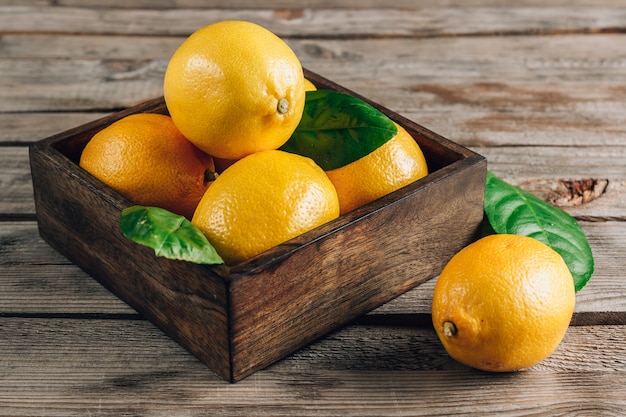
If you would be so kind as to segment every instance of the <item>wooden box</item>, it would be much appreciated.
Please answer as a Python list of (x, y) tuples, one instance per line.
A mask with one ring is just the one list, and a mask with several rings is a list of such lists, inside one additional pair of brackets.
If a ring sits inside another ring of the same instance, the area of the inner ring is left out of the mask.
[[(485, 158), (436, 134), (375, 103), (371, 103), (407, 129), (421, 146), (430, 168), (430, 174), (423, 179), (236, 266), (206, 266), (156, 257), (153, 250), (126, 239), (119, 230), (120, 211), (133, 204), (81, 169), (77, 164), (81, 151), (94, 133), (126, 115), (141, 112), (167, 113), (163, 98), (157, 98), (40, 141), (30, 147), (30, 158), (38, 224), (41, 236), (51, 245), (151, 321), (223, 378), (232, 382), (240, 380), (438, 274), (451, 256), (471, 241), (483, 217), (483, 202), (486, 167)], [(308, 70), (305, 75), (320, 88), (329, 88), (360, 96)]]

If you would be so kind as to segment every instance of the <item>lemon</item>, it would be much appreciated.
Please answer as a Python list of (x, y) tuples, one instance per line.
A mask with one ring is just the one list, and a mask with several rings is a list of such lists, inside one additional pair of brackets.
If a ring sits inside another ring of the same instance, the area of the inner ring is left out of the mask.
[(397, 134), (374, 151), (359, 159), (342, 167), (327, 171), (327, 175), (336, 188), (340, 202), (341, 214), (351, 211), (363, 205), (403, 187), (427, 175), (428, 167), (424, 156), (419, 146), (408, 132), (401, 126), (396, 123)]
[(305, 103), (305, 83), (301, 63), (293, 51), (282, 39), (263, 27), (250, 22), (231, 20), (214, 23), (197, 30), (182, 43), (170, 59), (164, 76), (164, 96), (167, 108), (175, 124), (186, 137), (199, 148), (212, 156), (224, 159), (239, 159), (252, 153), (278, 148), (287, 141), (299, 123)]
[(536, 364), (548, 357), (558, 347), (568, 328), (575, 306), (575, 293), (572, 275), (561, 256), (547, 245), (533, 238), (517, 235), (497, 234), (482, 238), (463, 249), (452, 258), (444, 268), (436, 284), (433, 297), (432, 314), (433, 325), (443, 345), (450, 356), (462, 363), (481, 370), (497, 372), (511, 371), (526, 368)]
[(82, 152), (79, 163), (82, 168), (136, 204), (161, 207), (190, 219), (198, 203), (211, 183), (215, 169), (213, 159), (190, 143), (180, 132), (169, 117), (164, 114), (134, 114), (121, 119), (106, 127), (92, 137)]
[(277, 150), (270, 150), (252, 154), (237, 161), (224, 170), (205, 193), (193, 216), (192, 223), (202, 231), (227, 264), (234, 264), (246, 260), (288, 240), (338, 217), (339, 213), (339, 203), (335, 189), (323, 170), (309, 158)]
[(308, 91), (316, 91), (317, 89), (317, 87), (309, 79), (305, 78), (305, 90)]

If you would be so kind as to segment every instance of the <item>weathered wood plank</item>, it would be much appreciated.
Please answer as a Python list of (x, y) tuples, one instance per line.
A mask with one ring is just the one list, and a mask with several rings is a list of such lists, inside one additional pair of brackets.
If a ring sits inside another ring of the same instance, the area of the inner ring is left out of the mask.
[[(290, 42), (306, 66), (454, 140), (476, 146), (511, 144), (580, 144), (584, 143), (621, 144), (625, 133), (626, 103), (623, 99), (626, 58), (623, 53), (621, 36), (598, 35), (593, 37), (570, 36), (539, 38), (534, 37), (463, 39), (440, 39), (413, 41), (393, 39), (360, 41), (295, 40)], [(112, 40), (100, 37), (92, 39), (99, 47), (79, 42), (74, 49), (81, 59), (70, 61), (63, 59), (38, 59), (34, 66), (31, 58), (19, 58), (10, 51), (17, 49), (28, 50), (26, 39), (23, 47), (8, 48), (6, 59), (0, 61), (0, 111), (8, 112), (94, 110), (125, 107), (162, 93), (162, 78), (168, 58), (179, 42), (171, 42), (159, 49), (154, 42), (138, 38), (134, 43), (126, 39)], [(50, 49), (50, 55), (62, 54), (62, 46), (42, 41), (36, 49)], [(118, 48), (119, 60), (111, 51)], [(95, 59), (88, 58), (89, 53), (96, 55)]]
[[(0, 243), (2, 250), (0, 261), (0, 314), (10, 314), (14, 315), (35, 313), (56, 314), (132, 314), (133, 310), (47, 245), (39, 236), (35, 222), (2, 222), (0, 226)], [(622, 256), (626, 251), (626, 222), (580, 222), (591, 244), (596, 262), (595, 273), (588, 285), (577, 294), (576, 314), (578, 322), (613, 323), (626, 321), (626, 259)], [(431, 280), (373, 311), (365, 322), (393, 323), (407, 325), (424, 325), (429, 319), (432, 293), (436, 280)], [(594, 319), (592, 313), (617, 313), (613, 316), (597, 314)]]
[(92, 35), (88, 36), (63, 34), (52, 36), (47, 36), (39, 34), (24, 33), (20, 34), (4, 34), (0, 43), (0, 57), (16, 59), (21, 58), (33, 60), (40, 60), (48, 58), (67, 59), (110, 59), (143, 61), (148, 60), (167, 60), (185, 38), (174, 36), (144, 36), (122, 35), (113, 36), (101, 35)]
[[(624, 326), (596, 325), (626, 319), (624, 269), (626, 209), (623, 198), (626, 185), (623, 164), (626, 130), (624, 27), (626, 13), (625, 0), (520, 0), (512, 7), (499, 0), (311, 0), (299, 3), (286, 0), (35, 0), (0, 0), (0, 353), (0, 416), (167, 415), (275, 416), (540, 415), (623, 415), (626, 404)], [(606, 193), (593, 203), (566, 209), (582, 221), (596, 255), (597, 274), (579, 295), (574, 325), (555, 355), (529, 371), (502, 375), (474, 372), (449, 359), (426, 324), (434, 280), (371, 313), (358, 325), (348, 326), (235, 385), (227, 385), (183, 349), (38, 238), (35, 222), (9, 219), (31, 219), (34, 211), (25, 144), (159, 94), (159, 82), (166, 60), (185, 35), (197, 27), (224, 16), (257, 19), (286, 37), (306, 66), (397, 111), (443, 135), (487, 155), (494, 172), (541, 195), (565, 175), (580, 178), (596, 174), (610, 180)], [(586, 312), (608, 311), (594, 322)], [(362, 324), (378, 322), (386, 325), (378, 327)]]
[(546, 146), (512, 146), (490, 147), (474, 147), (475, 150), (488, 158), (490, 168), (501, 176), (507, 178), (541, 178), (552, 177), (558, 172), (561, 177), (580, 178), (592, 177), (597, 178), (622, 179), (626, 178), (626, 166), (623, 162), (626, 157), (626, 146), (597, 146), (591, 145), (590, 147)]
[[(622, 163), (626, 157), (626, 147), (601, 146), (586, 148), (538, 146), (503, 146), (501, 147), (481, 147), (472, 149), (487, 157), (490, 170), (504, 179), (543, 197), (550, 194), (552, 183), (564, 178), (576, 179), (591, 178), (607, 179), (609, 183), (603, 194), (592, 202), (564, 209), (578, 218), (592, 221), (609, 220), (624, 220), (626, 216), (626, 208), (623, 201), (624, 190), (626, 189), (626, 166)], [(0, 214), (31, 214), (35, 212), (27, 147), (7, 146), (0, 149)]]
[(0, 71), (4, 78), (0, 82), (0, 112), (55, 111), (95, 110), (104, 111), (128, 107), (150, 98), (162, 95), (163, 76), (166, 65), (166, 61), (95, 60), (49, 61), (43, 60), (38, 62), (15, 60), (0, 60)]
[(9, 6), (51, 6), (53, 2), (50, 0), (0, 0), (0, 7)]
[(30, 167), (28, 156), (28, 148), (24, 147), (0, 147), (0, 213), (3, 214), (9, 213), (13, 214), (18, 213), (34, 213), (34, 199)]
[[(226, 6), (222, 0), (135, 0), (131, 3), (123, 0), (58, 0), (54, 2), (50, 0), (5, 0), (19, 5), (23, 1), (30, 2), (34, 4), (47, 5), (55, 4), (61, 6), (98, 7), (145, 8), (188, 8), (192, 9), (203, 8), (233, 9), (242, 8), (283, 8), (290, 9), (299, 7), (340, 9), (345, 8), (362, 9), (373, 8), (378, 9), (382, 8), (411, 9), (461, 7), (504, 7), (502, 2), (498, 0), (450, 0), (440, 1), (418, 0), (307, 0), (304, 4), (288, 0), (230, 0)], [(551, 0), (547, 1), (537, 0), (524, 0), (515, 2), (515, 7), (618, 7), (626, 5), (623, 0)]]
[(93, 316), (125, 316), (140, 317), (137, 312), (107, 290), (91, 277), (73, 265), (39, 265), (30, 266), (12, 265), (3, 265), (0, 274), (0, 288), (3, 292), (0, 302), (0, 314), (15, 316), (33, 315), (38, 316), (70, 316), (74, 317)]
[[(624, 301), (626, 294), (625, 274), (624, 269), (626, 265), (622, 255), (626, 252), (626, 223), (621, 222), (580, 222), (593, 250), (595, 262), (595, 272), (587, 286), (577, 293), (577, 303), (575, 311), (576, 318), (573, 322), (582, 323), (594, 320), (587, 313), (604, 311), (620, 313), (614, 316), (596, 316), (598, 322), (621, 322), (625, 319), (626, 305)], [(388, 316), (388, 319), (379, 318), (392, 323), (395, 319), (398, 323), (411, 324), (412, 320), (423, 323), (430, 311), (433, 290), (436, 283), (436, 279), (427, 282), (418, 288), (399, 297), (369, 314), (373, 316)], [(371, 317), (365, 321), (376, 322), (377, 317)]]
[(563, 342), (552, 356), (528, 371), (506, 374), (492, 374), (474, 371), (449, 359), (431, 329), (391, 328), (352, 326), (341, 330), (234, 385), (225, 383), (147, 322), (134, 320), (95, 320), (15, 319), (0, 318), (0, 348), (3, 353), (3, 377), (0, 381), (0, 415), (20, 416), (45, 414), (49, 416), (98, 415), (102, 416), (175, 414), (179, 416), (213, 415), (228, 416), (248, 416), (252, 406), (257, 416), (293, 416), (295, 408), (301, 416), (445, 415), (460, 414), (514, 416), (544, 413), (547, 408), (553, 416), (564, 416), (591, 410), (607, 416), (621, 415), (626, 401), (626, 387), (623, 376), (626, 353), (621, 342), (626, 334), (623, 326), (592, 326), (569, 329)]
[(289, 11), (282, 9), (160, 9), (6, 6), (0, 10), (0, 26), (3, 32), (23, 33), (26, 27), (31, 31), (60, 33), (158, 35), (188, 35), (194, 30), (212, 22), (229, 19), (249, 20), (261, 24), (281, 36), (312, 37), (364, 36), (375, 37), (426, 37), (455, 35), (520, 34), (620, 31), (626, 26), (626, 9), (617, 7), (521, 7), (516, 9), (514, 14), (510, 8), (487, 7), (458, 7), (403, 9), (394, 8), (356, 9), (297, 8)]
[(86, 112), (74, 113), (70, 112), (56, 113), (45, 113), (0, 113), (0, 142), (4, 146), (10, 145), (15, 146), (26, 145), (72, 128), (92, 121), (105, 116), (108, 113), (90, 112)]
[(135, 311), (112, 294), (106, 289), (47, 244), (39, 235), (36, 223), (31, 221), (23, 222), (0, 222), (0, 229), (0, 305), (0, 314), (84, 314), (114, 315), (125, 314), (137, 315)]

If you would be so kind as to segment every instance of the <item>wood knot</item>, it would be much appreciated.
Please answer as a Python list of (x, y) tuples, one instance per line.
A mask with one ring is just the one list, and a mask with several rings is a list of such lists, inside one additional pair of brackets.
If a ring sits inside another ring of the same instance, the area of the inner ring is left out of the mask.
[(274, 14), (275, 18), (282, 20), (290, 20), (301, 19), (304, 15), (304, 10), (302, 9), (275, 9)]
[(568, 179), (563, 179), (558, 181), (557, 192), (550, 198), (546, 201), (556, 206), (563, 207), (569, 207), (578, 206), (592, 201), (600, 197), (604, 192), (608, 184), (608, 179), (596, 179), (590, 178), (588, 179), (580, 179), (576, 180)]
[(516, 185), (532, 193), (551, 204), (558, 207), (574, 207), (591, 202), (601, 197), (604, 193), (608, 185), (609, 181), (605, 179), (585, 178), (587, 179), (562, 179), (556, 180), (534, 179), (521, 182)]

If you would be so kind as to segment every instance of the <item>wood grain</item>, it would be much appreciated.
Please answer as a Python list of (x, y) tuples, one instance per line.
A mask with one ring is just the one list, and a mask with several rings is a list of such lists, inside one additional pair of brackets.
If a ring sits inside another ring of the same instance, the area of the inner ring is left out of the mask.
[[(626, 218), (626, 176), (623, 162), (626, 132), (625, 69), (625, 0), (523, 0), (511, 4), (496, 0), (307, 0), (230, 0), (0, 0), (0, 352), (0, 416), (118, 416), (122, 415), (239, 416), (493, 415), (620, 416), (626, 404), (624, 357)], [(565, 209), (580, 220), (594, 251), (597, 271), (588, 286), (578, 294), (575, 317), (564, 342), (550, 358), (528, 371), (501, 376), (471, 371), (447, 357), (429, 327), (430, 299), (435, 280), (424, 284), (235, 386), (226, 384), (172, 340), (38, 237), (26, 146), (35, 141), (161, 94), (160, 77), (173, 50), (195, 27), (223, 18), (244, 18), (263, 23), (284, 36), (306, 66), (488, 157), (489, 167), (504, 178), (545, 197), (564, 179), (605, 178), (610, 183), (599, 200)]]
[[(212, 22), (229, 19), (249, 20), (265, 26), (282, 37), (391, 37), (420, 37), (476, 35), (531, 34), (556, 34), (607, 30), (615, 33), (624, 29), (625, 10), (617, 7), (593, 6), (568, 8), (540, 7), (520, 7), (513, 9), (494, 7), (393, 8), (357, 9), (292, 7), (288, 9), (260, 8), (225, 9), (221, 8), (206, 9), (182, 8), (148, 9), (101, 7), (94, 8), (78, 7), (4, 6), (0, 18), (0, 25), (5, 32), (22, 33), (24, 26), (45, 33), (80, 33), (162, 35), (186, 36), (194, 30)], [(33, 25), (31, 20), (38, 16), (46, 16)]]
[[(383, 8), (412, 9), (462, 7), (490, 7), (503, 8), (502, 2), (498, 0), (450, 0), (434, 2), (427, 0), (308, 0), (304, 3), (299, 3), (292, 0), (232, 0), (227, 7), (220, 0), (137, 0), (130, 4), (121, 0), (24, 0), (6, 0), (10, 3), (16, 1), (20, 4), (49, 5), (92, 7), (116, 7), (127, 8), (132, 7), (151, 8), (245, 8), (260, 9), (264, 8), (275, 9), (291, 9), (300, 7), (338, 9), (346, 8), (359, 9), (378, 9)], [(515, 2), (515, 7), (541, 7), (545, 8), (556, 7), (618, 7), (626, 5), (623, 0), (553, 0), (549, 2), (538, 0), (522, 0)]]
[[(40, 312), (47, 315), (80, 314), (132, 314), (133, 310), (54, 250), (38, 236), (35, 222), (5, 222), (0, 233), (4, 256), (0, 264), (0, 293), (4, 294), (0, 301), (0, 315), (18, 316)], [(579, 321), (600, 324), (615, 324), (624, 319), (623, 315), (626, 311), (626, 289), (623, 285), (623, 272), (626, 268), (626, 263), (621, 255), (626, 252), (626, 222), (581, 222), (591, 244), (596, 262), (596, 271), (590, 282), (577, 296), (576, 314), (580, 316)], [(368, 318), (359, 320), (369, 323), (428, 326), (432, 293), (436, 281), (432, 280), (371, 312)], [(598, 318), (594, 320), (588, 316), (597, 312)]]
[[(540, 415), (550, 409), (550, 415), (567, 416), (577, 414), (619, 416), (626, 390), (621, 377), (626, 359), (621, 341), (626, 337), (623, 326), (594, 326), (570, 328), (562, 345), (551, 357), (535, 367), (522, 372), (497, 375), (473, 371), (453, 361), (438, 344), (433, 331), (407, 328), (348, 327), (294, 354), (267, 370), (234, 385), (223, 382), (182, 349), (147, 322), (132, 320), (3, 319), (0, 347), (8, 367), (4, 368), (5, 378), (0, 379), (0, 401), (3, 415), (22, 416), (45, 413), (49, 415), (160, 415), (172, 413), (182, 416), (213, 415), (232, 416), (255, 415), (264, 416), (293, 416), (293, 409), (303, 416), (450, 415)], [(23, 391), (26, 387), (36, 392), (36, 399)]]
[[(620, 221), (626, 218), (626, 207), (623, 203), (623, 194), (626, 183), (626, 177), (622, 163), (626, 148), (614, 147), (592, 147), (585, 153), (583, 158), (576, 154), (568, 155), (572, 148), (562, 147), (535, 147), (529, 148), (509, 147), (499, 148), (473, 148), (479, 153), (487, 157), (490, 163), (489, 169), (506, 180), (544, 197), (549, 196), (552, 189), (552, 183), (564, 178), (601, 178), (609, 180), (607, 188), (601, 196), (592, 202), (578, 206), (562, 208), (581, 220), (594, 221), (611, 220)], [(0, 216), (23, 215), (34, 215), (33, 193), (26, 148), (20, 147), (2, 147), (0, 151), (0, 178), (5, 186), (0, 189)]]

